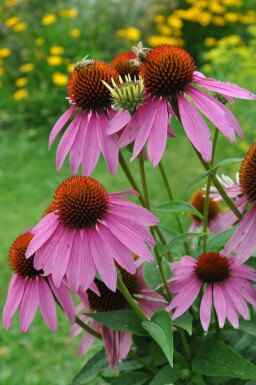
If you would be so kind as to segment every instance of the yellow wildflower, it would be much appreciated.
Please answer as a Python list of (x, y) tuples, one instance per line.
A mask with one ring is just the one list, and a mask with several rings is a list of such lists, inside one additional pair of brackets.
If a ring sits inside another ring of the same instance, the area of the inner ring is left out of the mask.
[(23, 73), (29, 72), (33, 70), (35, 66), (34, 63), (27, 63), (19, 67), (19, 71)]
[(184, 43), (182, 39), (176, 39), (172, 37), (166, 36), (159, 36), (153, 35), (149, 37), (147, 41), (150, 46), (153, 47), (160, 45), (167, 44), (179, 46), (182, 46)]
[(67, 69), (70, 74), (74, 69), (75, 64), (73, 63), (71, 63), (67, 65)]
[(232, 6), (241, 7), (243, 4), (243, 0), (222, 0), (222, 3), (227, 6)]
[(21, 77), (17, 79), (15, 83), (16, 86), (19, 87), (23, 87), (27, 84), (27, 80), (28, 81), (26, 77)]
[(45, 41), (45, 39), (43, 38), (36, 38), (34, 42), (36, 46), (40, 46), (44, 45)]
[(0, 350), (0, 357), (1, 357), (7, 354), (8, 350), (7, 348), (3, 347), (1, 347)]
[(212, 19), (212, 23), (215, 25), (220, 26), (224, 26), (226, 24), (226, 20), (221, 16), (214, 16)]
[(158, 24), (156, 27), (157, 31), (158, 31), (163, 35), (170, 35), (172, 34), (172, 30), (168, 25), (162, 24)]
[(212, 66), (209, 64), (204, 64), (202, 67), (204, 73), (208, 73), (208, 74), (212, 72)]
[[(201, 12), (198, 16), (197, 20), (202, 26), (206, 26), (209, 25), (212, 19), (212, 15), (208, 12)], [(216, 17), (218, 17), (217, 15)]]
[(4, 73), (4, 68), (2, 67), (0, 67), (0, 77), (2, 77)]
[(70, 37), (75, 38), (79, 38), (81, 34), (81, 33), (80, 29), (73, 29), (68, 32), (68, 33)]
[(21, 22), (17, 24), (13, 27), (13, 30), (16, 32), (21, 32), (27, 29), (27, 23)]
[(5, 48), (0, 48), (0, 58), (4, 58), (10, 56), (11, 52), (10, 48), (4, 47)]
[(223, 13), (224, 14), (226, 10), (226, 8), (217, 2), (213, 1), (211, 1), (209, 5), (209, 10), (212, 12), (217, 13), (221, 13), (219, 14)]
[(53, 66), (57, 66), (61, 64), (62, 64), (63, 60), (63, 58), (59, 56), (51, 56), (47, 58), (47, 61), (49, 65)]
[(205, 39), (204, 42), (205, 46), (208, 47), (212, 47), (216, 45), (217, 41), (217, 39), (213, 37), (209, 37)]
[(167, 20), (168, 24), (172, 27), (176, 29), (181, 29), (183, 27), (183, 23), (181, 19), (175, 16), (171, 15), (167, 18)]
[(233, 22), (237, 22), (239, 18), (239, 15), (237, 13), (231, 12), (227, 12), (224, 16), (227, 21), (232, 23)]
[(78, 10), (76, 9), (61, 9), (63, 10), (59, 10), (59, 14), (62, 16), (72, 18), (76, 17), (78, 14)]
[(13, 98), (17, 101), (21, 100), (27, 97), (28, 95), (28, 90), (24, 88), (23, 88), (19, 90), (18, 90), (13, 94)]
[(65, 86), (67, 84), (68, 80), (68, 76), (59, 72), (57, 72), (52, 75), (52, 80), (55, 85), (60, 86)]
[(256, 14), (255, 16), (251, 14), (246, 14), (248, 15), (239, 15), (239, 20), (241, 23), (248, 24), (252, 24), (256, 22)]
[(11, 7), (16, 5), (17, 1), (18, 0), (6, 0), (5, 4), (7, 7)]
[(162, 15), (159, 14), (155, 15), (154, 20), (156, 23), (164, 23), (165, 19), (166, 18)]
[(53, 56), (62, 54), (64, 52), (64, 48), (61, 46), (52, 46), (50, 49), (51, 56), (52, 54)]
[(17, 17), (12, 17), (8, 19), (7, 19), (4, 24), (8, 27), (12, 27), (16, 24), (19, 23), (20, 19)]
[(57, 20), (57, 19), (56, 15), (52, 13), (47, 13), (49, 14), (45, 14), (42, 19), (41, 22), (43, 25), (47, 25), (54, 24)]
[(120, 29), (116, 31), (116, 35), (119, 37), (122, 37), (128, 39), (128, 40), (137, 41), (140, 39), (141, 33), (137, 28), (133, 27), (128, 27), (124, 29)]

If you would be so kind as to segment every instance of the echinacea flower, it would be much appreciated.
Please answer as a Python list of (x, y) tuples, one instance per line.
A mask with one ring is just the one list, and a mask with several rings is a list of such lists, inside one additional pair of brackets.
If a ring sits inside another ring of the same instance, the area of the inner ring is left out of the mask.
[(18, 307), (20, 311), (20, 328), (22, 332), (28, 332), (35, 315), (39, 306), (45, 322), (52, 331), (57, 331), (57, 320), (54, 296), (56, 297), (66, 313), (70, 322), (74, 324), (75, 318), (75, 308), (70, 294), (62, 282), (58, 288), (53, 283), (51, 276), (45, 277), (42, 269), (35, 269), (33, 264), (34, 256), (28, 259), (25, 258), (25, 253), (29, 244), (33, 238), (33, 234), (29, 233), (25, 233), (18, 237), (13, 243), (9, 252), (9, 263), (14, 273), (10, 283), (6, 302), (3, 311), (3, 328), (8, 329), (12, 324), (12, 319)]
[[(132, 334), (127, 331), (121, 331), (113, 330), (84, 314), (80, 314), (80, 319), (95, 331), (100, 332), (103, 340), (106, 356), (110, 367), (113, 371), (118, 363), (125, 359), (130, 350), (132, 342)], [(77, 308), (77, 313), (104, 312), (115, 311), (130, 308), (128, 303), (119, 290), (115, 292), (111, 291), (107, 287), (102, 281), (95, 279), (95, 283), (98, 291), (90, 289), (81, 295), (82, 302)], [(137, 300), (138, 304), (142, 310), (149, 319), (157, 311), (164, 308), (166, 303), (165, 299), (160, 295), (149, 288), (144, 281), (143, 276), (143, 266), (137, 267), (136, 274), (131, 275), (119, 267), (120, 272), (124, 283), (133, 297)], [(81, 340), (78, 355), (80, 356), (86, 353), (93, 343), (94, 337), (86, 331)], [(71, 337), (74, 337), (84, 330), (79, 326), (74, 324), (71, 329)]]
[[(220, 206), (219, 202), (212, 197), (210, 195), (209, 199), (208, 218), (208, 226), (211, 232), (213, 228), (215, 223), (218, 219), (220, 215)], [(197, 190), (192, 196), (189, 201), (202, 215), (204, 214), (205, 192), (206, 194), (205, 190)], [(191, 214), (193, 221), (189, 229), (189, 231), (193, 232), (193, 231), (202, 226), (202, 222), (200, 218), (199, 218), (195, 215)]]
[(74, 176), (65, 180), (56, 190), (53, 202), (49, 207), (47, 213), (31, 231), (35, 235), (30, 244), (26, 253), (27, 258), (34, 254), (34, 265), (36, 269), (43, 269), (46, 275), (51, 274), (55, 284), (58, 288), (64, 276), (70, 289), (76, 292), (79, 288), (86, 290), (94, 280), (97, 271), (109, 289), (115, 291), (117, 279), (115, 261), (123, 268), (133, 275), (135, 271), (135, 265), (131, 250), (144, 260), (153, 261), (153, 256), (145, 243), (155, 247), (155, 241), (146, 226), (154, 226), (159, 222), (158, 218), (149, 211), (133, 203), (122, 197), (123, 194), (139, 195), (136, 191), (131, 190), (118, 192), (109, 194), (99, 182), (89, 177), (83, 176)]
[[(240, 210), (245, 208), (249, 203), (251, 206), (240, 222), (237, 229), (233, 234), (227, 243), (223, 251), (227, 255), (235, 255), (235, 263), (239, 265), (248, 260), (256, 249), (255, 225), (256, 221), (256, 181), (255, 177), (256, 173), (256, 142), (249, 148), (249, 149), (241, 164), (239, 175), (239, 185), (237, 185), (235, 190), (236, 194), (234, 203)], [(227, 220), (224, 217), (225, 225)], [(230, 210), (228, 210), (228, 215), (230, 215)], [(231, 218), (235, 218), (233, 214)]]
[(110, 119), (114, 116), (115, 112), (111, 107), (111, 96), (107, 88), (103, 85), (102, 80), (111, 85), (111, 77), (118, 83), (118, 75), (114, 68), (107, 64), (98, 60), (84, 59), (76, 64), (70, 76), (68, 83), (68, 99), (72, 106), (61, 116), (55, 124), (51, 132), (49, 140), (49, 147), (51, 147), (53, 142), (59, 133), (70, 118), (74, 118), (68, 126), (57, 148), (56, 161), (56, 167), (59, 171), (69, 151), (70, 153), (70, 164), (72, 175), (76, 174), (80, 164), (82, 164), (82, 173), (89, 176), (95, 168), (101, 152), (105, 159), (109, 170), (112, 174), (116, 173), (118, 165), (118, 150), (116, 146), (116, 135), (107, 136), (106, 131)]
[[(124, 128), (119, 143), (119, 149), (134, 141), (132, 160), (138, 155), (147, 142), (148, 155), (154, 167), (158, 165), (165, 150), (167, 135), (174, 136), (169, 126), (171, 115), (175, 115), (179, 118), (190, 141), (206, 162), (211, 161), (212, 143), (210, 139), (210, 131), (200, 112), (206, 116), (232, 143), (235, 139), (235, 133), (242, 137), (242, 131), (235, 117), (225, 105), (215, 98), (204, 91), (200, 90), (198, 86), (210, 91), (216, 92), (233, 104), (232, 97), (244, 99), (256, 99), (255, 95), (244, 89), (234, 84), (216, 81), (215, 79), (207, 78), (201, 73), (197, 71), (194, 61), (188, 52), (181, 48), (166, 44), (157, 47), (149, 51), (145, 59), (140, 66), (140, 75), (144, 81), (145, 89), (145, 104), (139, 107), (131, 117), (127, 111), (119, 111), (111, 121), (108, 128), (108, 134), (112, 135)], [(185, 96), (189, 97), (189, 101)]]
[(132, 77), (130, 78), (138, 77), (139, 71), (139, 67), (137, 66), (132, 64), (132, 61), (137, 59), (137, 58), (136, 54), (132, 51), (127, 51), (129, 52), (123, 52), (119, 54), (112, 60), (112, 64), (118, 73), (122, 78), (129, 75)]
[(183, 314), (197, 299), (201, 290), (204, 291), (201, 301), (200, 308), (200, 318), (204, 331), (208, 330), (211, 318), (211, 309), (213, 304), (218, 319), (219, 327), (223, 328), (226, 318), (234, 328), (239, 328), (239, 314), (245, 319), (249, 319), (249, 311), (245, 300), (249, 302), (252, 306), (256, 307), (256, 291), (250, 281), (256, 281), (256, 275), (251, 267), (244, 264), (236, 266), (234, 262), (234, 258), (228, 258), (215, 252), (209, 252), (201, 255), (197, 260), (189, 256), (184, 256), (176, 265), (173, 270), (174, 276), (168, 280), (171, 283), (170, 288), (171, 292), (177, 293), (165, 310), (171, 311), (175, 309), (172, 318), (177, 318)]

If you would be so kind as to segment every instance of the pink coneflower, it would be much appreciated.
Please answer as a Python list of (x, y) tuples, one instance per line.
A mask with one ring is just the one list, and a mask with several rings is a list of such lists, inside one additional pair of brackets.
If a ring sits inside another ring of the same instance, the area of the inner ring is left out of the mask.
[(56, 167), (58, 171), (61, 167), (67, 154), (70, 152), (70, 161), (71, 171), (73, 175), (77, 173), (79, 165), (82, 164), (82, 169), (83, 175), (90, 175), (96, 166), (101, 151), (105, 159), (110, 172), (115, 175), (118, 165), (118, 152), (115, 135), (107, 136), (106, 131), (109, 121), (115, 113), (111, 107), (111, 96), (107, 88), (103, 85), (102, 80), (111, 85), (111, 78), (118, 82), (118, 75), (115, 69), (109, 65), (98, 60), (84, 60), (77, 64), (70, 76), (68, 84), (68, 100), (72, 105), (57, 121), (52, 130), (49, 140), (49, 148), (57, 136), (68, 120), (78, 112), (68, 127), (61, 140), (58, 147), (56, 157)]
[[(130, 332), (113, 330), (83, 314), (80, 317), (82, 321), (90, 326), (93, 330), (101, 333), (105, 348), (105, 353), (111, 369), (114, 370), (117, 364), (125, 359), (130, 350), (132, 342), (132, 335)], [(149, 319), (157, 311), (164, 308), (166, 303), (165, 299), (160, 295), (149, 288), (145, 283), (143, 277), (143, 269), (141, 265), (133, 276), (119, 267), (123, 280), (131, 295), (137, 300), (140, 307)], [(129, 304), (118, 289), (115, 293), (109, 290), (103, 282), (96, 279), (95, 282), (99, 292), (90, 289), (82, 295), (83, 301), (77, 308), (77, 313), (84, 312), (88, 313), (93, 311), (100, 312), (114, 311), (129, 308)], [(79, 356), (85, 354), (92, 345), (94, 338), (91, 334), (85, 333), (82, 338), (78, 354)], [(72, 338), (79, 334), (83, 329), (79, 326), (74, 324), (71, 329), (71, 336)]]
[[(232, 143), (235, 139), (235, 133), (242, 136), (242, 131), (234, 115), (218, 100), (195, 86), (203, 87), (207, 90), (216, 92), (224, 97), (227, 101), (233, 102), (232, 97), (244, 99), (256, 99), (255, 95), (244, 89), (234, 84), (221, 82), (205, 77), (202, 73), (195, 71), (196, 67), (194, 61), (187, 51), (181, 48), (169, 45), (161, 45), (149, 51), (145, 59), (140, 66), (140, 74), (145, 84), (145, 104), (138, 107), (132, 118), (127, 111), (119, 111), (110, 123), (107, 134), (114, 134), (126, 126), (118, 144), (120, 148), (134, 141), (132, 160), (139, 154), (146, 142), (149, 157), (154, 167), (160, 162), (166, 145), (167, 135), (174, 136), (169, 127), (170, 116), (179, 113), (182, 124), (189, 139), (206, 162), (211, 161), (212, 145), (209, 128), (199, 112), (206, 116)], [(190, 102), (185, 96), (189, 96)]]
[[(210, 197), (209, 200), (208, 222), (208, 226), (211, 232), (215, 223), (218, 219), (220, 215), (220, 206), (219, 202)], [(203, 216), (204, 214), (205, 192), (205, 191), (206, 190), (197, 190), (192, 196), (189, 201)], [(191, 214), (193, 221), (189, 229), (190, 233), (194, 231), (202, 226), (202, 220), (195, 215)]]
[(154, 239), (146, 226), (155, 226), (159, 221), (151, 212), (123, 198), (123, 194), (139, 195), (136, 191), (130, 190), (108, 194), (104, 187), (97, 181), (89, 177), (83, 176), (74, 176), (65, 180), (56, 190), (53, 201), (48, 214), (31, 230), (35, 235), (26, 252), (26, 258), (35, 254), (34, 263), (36, 269), (43, 269), (46, 275), (51, 274), (55, 285), (59, 286), (65, 274), (69, 288), (75, 292), (80, 288), (86, 290), (95, 278), (96, 271), (98, 271), (103, 281), (111, 290), (115, 291), (117, 278), (114, 260), (132, 275), (135, 271), (135, 265), (131, 250), (145, 260), (152, 261), (153, 257), (145, 242), (152, 246), (156, 245)]
[[(236, 198), (234, 203), (242, 213), (248, 202), (251, 206), (240, 222), (237, 229), (231, 237), (225, 247), (223, 251), (226, 255), (235, 255), (235, 262), (237, 265), (241, 264), (250, 258), (256, 248), (255, 226), (256, 220), (256, 181), (255, 177), (256, 173), (256, 141), (249, 149), (244, 159), (241, 164), (239, 175), (239, 183), (234, 190), (237, 195), (231, 195), (231, 197)], [(235, 216), (231, 214), (229, 209), (225, 217), (221, 219), (227, 227), (227, 216)]]
[(244, 319), (249, 319), (249, 312), (245, 299), (256, 308), (256, 291), (250, 281), (256, 281), (256, 275), (251, 267), (244, 264), (239, 266), (235, 266), (234, 258), (228, 258), (215, 252), (209, 252), (202, 255), (196, 260), (189, 256), (184, 256), (177, 264), (173, 270), (175, 276), (168, 280), (172, 283), (170, 287), (171, 292), (177, 293), (166, 309), (167, 311), (175, 310), (172, 316), (175, 319), (182, 315), (196, 300), (203, 286), (205, 286), (200, 306), (200, 318), (204, 331), (208, 330), (211, 318), (211, 313), (212, 303), (216, 312), (220, 328), (224, 327), (226, 317), (234, 328), (239, 328), (239, 322), (238, 317), (240, 313)]
[(12, 319), (18, 307), (20, 311), (20, 328), (22, 332), (27, 332), (35, 316), (38, 306), (46, 323), (52, 331), (57, 331), (57, 320), (54, 296), (55, 295), (66, 313), (70, 322), (74, 324), (75, 318), (75, 308), (71, 296), (64, 285), (60, 284), (59, 288), (56, 288), (50, 276), (43, 278), (44, 271), (35, 269), (33, 265), (34, 256), (28, 259), (25, 258), (25, 253), (29, 244), (33, 238), (33, 234), (29, 233), (25, 233), (17, 238), (13, 243), (9, 252), (9, 263), (14, 273), (10, 283), (7, 299), (3, 311), (3, 328), (8, 329), (12, 324)]

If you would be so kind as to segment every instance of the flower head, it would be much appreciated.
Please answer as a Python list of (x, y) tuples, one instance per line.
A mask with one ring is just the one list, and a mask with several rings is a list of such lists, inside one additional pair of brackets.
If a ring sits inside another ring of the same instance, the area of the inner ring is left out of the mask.
[(114, 67), (120, 76), (123, 78), (129, 74), (132, 78), (137, 77), (138, 77), (139, 72), (139, 68), (133, 62), (137, 57), (135, 53), (133, 51), (129, 51), (127, 52), (123, 52), (117, 55), (112, 61), (112, 63)]
[(76, 64), (68, 80), (68, 100), (72, 105), (57, 121), (52, 130), (49, 140), (49, 148), (57, 136), (69, 119), (74, 117), (63, 136), (58, 147), (56, 157), (56, 167), (58, 171), (61, 167), (67, 154), (70, 152), (70, 163), (72, 174), (76, 174), (80, 164), (82, 164), (82, 171), (84, 175), (90, 175), (96, 166), (101, 151), (107, 163), (109, 170), (112, 174), (116, 174), (118, 163), (118, 152), (115, 135), (107, 136), (106, 131), (109, 121), (115, 114), (111, 107), (112, 98), (109, 92), (102, 82), (103, 81), (110, 85), (112, 77), (118, 83), (118, 75), (114, 68), (107, 64), (98, 60), (91, 60), (86, 57)]
[[(86, 293), (79, 294), (84, 303), (78, 305), (77, 312), (103, 312), (115, 311), (130, 308), (128, 303), (119, 290), (115, 292), (111, 291), (102, 281), (95, 279), (94, 284)], [(114, 370), (117, 364), (124, 360), (130, 350), (132, 341), (132, 336), (130, 332), (113, 330), (102, 324), (97, 321), (91, 319), (83, 313), (80, 317), (82, 321), (89, 325), (93, 330), (101, 333), (105, 348), (105, 352), (111, 369)], [(157, 311), (164, 308), (166, 302), (163, 297), (149, 288), (145, 283), (143, 277), (143, 267), (141, 266), (136, 269), (135, 274), (129, 274), (123, 268), (118, 267), (123, 280), (131, 295), (137, 300), (140, 307), (149, 319)], [(92, 335), (85, 333), (81, 340), (78, 355), (83, 355), (88, 351), (94, 339)], [(77, 325), (73, 325), (71, 329), (71, 338), (77, 335), (83, 330)]]
[(44, 320), (51, 330), (57, 331), (57, 319), (54, 301), (54, 295), (55, 295), (67, 314), (70, 322), (74, 322), (75, 316), (75, 311), (72, 298), (63, 284), (56, 288), (50, 276), (47, 277), (47, 282), (44, 276), (44, 271), (41, 269), (36, 269), (33, 264), (34, 260), (34, 254), (28, 260), (24, 257), (29, 244), (33, 238), (33, 234), (29, 233), (25, 233), (18, 237), (13, 243), (9, 252), (9, 263), (14, 273), (10, 284), (7, 298), (3, 312), (3, 325), (6, 330), (11, 326), (13, 315), (19, 307), (20, 313), (20, 327), (22, 332), (28, 331), (36, 313), (38, 306), (42, 313)]
[(139, 255), (144, 260), (153, 260), (153, 256), (144, 242), (154, 247), (155, 243), (149, 231), (144, 227), (158, 224), (158, 219), (147, 210), (121, 197), (124, 193), (137, 195), (136, 191), (127, 191), (109, 194), (99, 182), (89, 177), (81, 176), (75, 176), (67, 179), (56, 190), (52, 204), (48, 207), (46, 214), (38, 224), (31, 230), (34, 235), (26, 253), (26, 258), (35, 254), (34, 261), (35, 267), (44, 270), (45, 274), (51, 274), (55, 284), (58, 288), (64, 276), (69, 287), (76, 292), (81, 288), (85, 291), (94, 280), (97, 270), (102, 280), (110, 290), (116, 291), (116, 270), (115, 261), (124, 269), (133, 274), (135, 269), (135, 265), (131, 251)]
[[(113, 134), (123, 129), (118, 146), (121, 148), (134, 141), (134, 147), (132, 160), (137, 156), (147, 142), (148, 146), (148, 155), (155, 168), (161, 159), (166, 145), (167, 135), (175, 136), (169, 127), (171, 115), (175, 115), (179, 118), (190, 141), (206, 162), (211, 161), (212, 145), (209, 128), (200, 113), (205, 115), (231, 142), (235, 140), (235, 134), (242, 136), (242, 131), (235, 117), (221, 101), (204, 91), (200, 90), (198, 86), (217, 93), (224, 97), (224, 100), (233, 103), (232, 97), (247, 99), (256, 99), (255, 95), (244, 89), (234, 84), (219, 82), (213, 79), (207, 78), (201, 73), (196, 71), (194, 60), (186, 50), (172, 45), (164, 44), (146, 52), (144, 59), (140, 61), (139, 72), (144, 81), (145, 91), (145, 104), (138, 107), (132, 117), (125, 111), (120, 111), (109, 124), (108, 133)], [(188, 96), (189, 100), (184, 96)]]
[(256, 302), (255, 297), (256, 291), (250, 281), (256, 281), (256, 275), (251, 267), (243, 264), (237, 268), (234, 263), (234, 258), (228, 258), (220, 254), (213, 252), (209, 252), (203, 254), (196, 260), (189, 256), (184, 256), (176, 265), (174, 269), (174, 276), (168, 281), (171, 283), (170, 288), (172, 292), (177, 293), (166, 309), (170, 311), (175, 309), (172, 316), (174, 319), (180, 316), (194, 303), (203, 287), (205, 287), (200, 306), (200, 318), (204, 331), (208, 330), (211, 318), (212, 303), (216, 312), (220, 328), (224, 327), (226, 317), (234, 328), (239, 328), (239, 322), (238, 318), (239, 314), (245, 319), (249, 319), (249, 312), (245, 300), (256, 308)]

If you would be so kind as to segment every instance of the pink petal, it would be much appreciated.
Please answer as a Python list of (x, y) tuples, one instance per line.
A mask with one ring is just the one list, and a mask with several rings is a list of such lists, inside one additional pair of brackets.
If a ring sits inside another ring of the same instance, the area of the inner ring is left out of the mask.
[(113, 214), (122, 218), (124, 218), (131, 222), (135, 222), (143, 226), (151, 226), (155, 225), (160, 222), (159, 221), (157, 217), (148, 210), (143, 208), (138, 205), (134, 204), (124, 205), (115, 204), (115, 203), (108, 207), (110, 208), (110, 209)]
[(30, 279), (26, 281), (24, 295), (23, 293), (23, 298), (20, 307), (20, 328), (22, 332), (27, 332), (29, 329), (30, 325), (34, 318), (39, 304), (39, 303), (38, 281), (36, 278), (35, 278), (31, 280)]
[(91, 286), (95, 277), (96, 273), (96, 268), (94, 260), (94, 257), (91, 251), (90, 244), (90, 238), (87, 233), (88, 232), (84, 232), (81, 236), (81, 240), (79, 242), (79, 246), (78, 253), (80, 260), (79, 282), (82, 289), (83, 291), (87, 290), (89, 286), (92, 290)]
[(226, 290), (218, 283), (214, 283), (213, 288), (213, 299), (214, 305), (216, 312), (220, 328), (223, 328), (225, 321), (227, 313), (226, 309), (226, 305), (225, 296), (222, 291)]
[(59, 220), (54, 212), (53, 212), (49, 214), (48, 214), (44, 217), (43, 217), (39, 223), (31, 232), (36, 234), (35, 235), (30, 242), (28, 246), (27, 250), (24, 257), (28, 258), (34, 254), (51, 236), (54, 232), (59, 224)]
[(207, 116), (207, 117), (225, 136), (229, 138), (231, 142), (235, 141), (234, 127), (231, 126), (225, 114), (225, 109), (227, 109), (223, 104), (213, 97), (191, 86), (187, 92), (190, 96), (195, 104), (202, 113)]
[(54, 285), (51, 276), (47, 276), (51, 289), (60, 303), (64, 310), (71, 324), (75, 322), (75, 308), (72, 297), (62, 282), (58, 288)]
[[(80, 356), (81, 356), (88, 352), (88, 351), (92, 345), (93, 342), (95, 337), (89, 333), (87, 332), (85, 332), (85, 333), (81, 340), (79, 349), (77, 355)], [(96, 330), (98, 327), (98, 322), (94, 321), (93, 320), (90, 326), (93, 330)]]
[(240, 87), (235, 84), (224, 82), (220, 82), (214, 79), (210, 78), (206, 78), (202, 79), (203, 78), (196, 77), (196, 78), (195, 82), (205, 88), (225, 95), (242, 99), (256, 99), (256, 95), (245, 89)]
[(234, 285), (232, 279), (230, 279), (224, 283), (224, 287), (238, 313), (239, 313), (242, 315), (244, 319), (249, 319), (249, 313), (248, 308), (241, 294), (237, 289), (236, 285)]
[(94, 262), (97, 269), (103, 281), (110, 290), (116, 291), (117, 276), (116, 269), (114, 262), (113, 256), (109, 254), (109, 252), (101, 241), (101, 239), (95, 230), (91, 230), (93, 231), (88, 231), (88, 235), (90, 240), (90, 247)]
[(88, 124), (86, 129), (84, 133), (82, 148), (82, 171), (83, 175), (90, 175), (94, 170), (98, 161), (100, 153), (100, 149), (97, 136), (97, 132), (98, 118), (96, 114), (92, 113), (91, 117), (88, 118)]
[(167, 129), (169, 125), (169, 118), (166, 99), (163, 99), (156, 102), (155, 108), (157, 109), (157, 113), (154, 120), (153, 125), (149, 134), (147, 147), (148, 151), (148, 155), (151, 161), (154, 168), (156, 168), (162, 157), (166, 146), (167, 136)]
[(118, 142), (118, 148), (120, 149), (127, 146), (129, 144), (133, 142), (136, 138), (139, 132), (140, 128), (139, 124), (137, 124), (136, 116), (133, 116), (131, 120), (126, 126), (123, 131)]
[(3, 325), (4, 329), (8, 329), (11, 326), (12, 322), (12, 318), (15, 312), (19, 306), (22, 300), (25, 287), (25, 281), (22, 277), (17, 274), (14, 274), (10, 282), (6, 303), (5, 303), (3, 311)]
[(233, 327), (237, 329), (238, 327), (239, 329), (239, 320), (238, 313), (226, 290), (223, 290), (223, 293), (225, 297), (227, 313), (227, 318)]
[(176, 295), (169, 305), (167, 306), (166, 310), (170, 310), (176, 307), (176, 309), (173, 315), (172, 316), (173, 319), (177, 318), (185, 312), (192, 304), (196, 299), (200, 291), (202, 284), (196, 280), (191, 278), (191, 283), (190, 287), (186, 290), (181, 291), (180, 293)]
[(56, 168), (58, 172), (62, 166), (66, 156), (72, 146), (79, 129), (82, 117), (81, 113), (78, 113), (69, 126), (62, 137), (62, 138), (58, 146), (56, 156)]
[(102, 240), (102, 242), (116, 261), (118, 264), (131, 274), (135, 274), (136, 270), (136, 264), (135, 264), (133, 256), (130, 250), (129, 250), (112, 234), (108, 228), (102, 225), (98, 225), (98, 229), (99, 231), (98, 233)]
[(113, 196), (114, 199), (122, 199), (123, 201), (127, 201), (127, 199), (121, 198), (120, 197), (120, 195), (124, 195), (127, 194), (132, 195), (139, 196), (139, 193), (135, 190), (122, 190), (122, 191), (110, 193), (109, 195), (112, 199)]
[(57, 120), (51, 132), (49, 139), (49, 150), (51, 147), (53, 142), (63, 127), (70, 118), (74, 112), (77, 108), (77, 106), (75, 105), (71, 107)]
[(54, 264), (52, 267), (52, 278), (54, 283), (56, 287), (59, 287), (61, 283), (62, 279), (65, 274), (69, 260), (73, 242), (74, 234), (75, 233), (71, 230), (67, 229), (68, 230), (64, 229), (62, 237), (58, 245), (58, 250), (57, 248), (54, 260)]
[(52, 331), (56, 332), (57, 330), (57, 320), (55, 303), (54, 298), (50, 289), (46, 282), (45, 283), (44, 278), (38, 277), (38, 281), (39, 301), (39, 306), (41, 310), (44, 319), (46, 323)]
[(71, 171), (72, 175), (76, 175), (77, 172), (80, 164), (82, 161), (82, 150), (83, 136), (87, 126), (88, 122), (88, 114), (80, 119), (80, 125), (74, 141), (72, 146), (70, 150), (70, 158), (69, 156)]
[(97, 131), (98, 141), (100, 148), (101, 151), (106, 161), (109, 170), (112, 175), (115, 175), (117, 171), (118, 165), (118, 160), (119, 152), (117, 148), (116, 135), (111, 135), (107, 136), (106, 132), (106, 128), (108, 124), (109, 120), (108, 119), (105, 115), (104, 113), (100, 113), (98, 119)]
[(182, 94), (178, 94), (178, 98), (179, 110), (182, 124), (187, 135), (189, 139), (198, 152), (200, 152), (203, 158), (208, 163), (211, 159), (212, 148), (212, 144), (210, 140), (210, 132), (205, 122), (201, 116), (193, 106), (186, 99)]
[(66, 275), (68, 286), (73, 292), (77, 292), (79, 288), (80, 284), (79, 273), (80, 275), (81, 265), (81, 259), (84, 257), (85, 249), (81, 253), (81, 248), (82, 238), (81, 240), (83, 233), (80, 231), (76, 231), (74, 234), (72, 247), (66, 271)]
[(209, 326), (211, 318), (212, 297), (212, 289), (211, 285), (207, 285), (206, 289), (203, 295), (200, 306), (200, 318), (204, 331), (208, 331)]
[(131, 119), (131, 117), (128, 111), (120, 110), (119, 110), (113, 119), (112, 118), (107, 128), (107, 135), (111, 135), (119, 131), (125, 126), (127, 125), (127, 124)]

